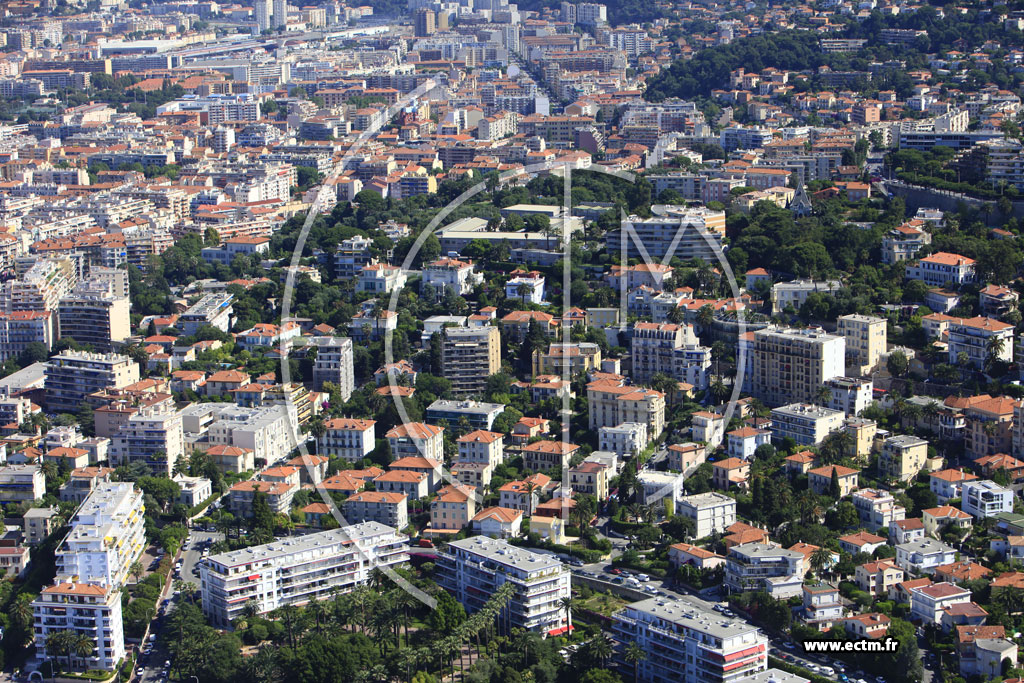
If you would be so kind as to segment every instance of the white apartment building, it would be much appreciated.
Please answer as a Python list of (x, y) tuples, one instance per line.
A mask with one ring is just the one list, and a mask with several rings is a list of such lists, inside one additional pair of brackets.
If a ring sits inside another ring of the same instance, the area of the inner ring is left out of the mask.
[(781, 328), (766, 328), (754, 332), (753, 353), (753, 369), (750, 380), (751, 394), (771, 406), (813, 401), (818, 388), (830, 379), (843, 375), (845, 370), (845, 338), (812, 329), (801, 330)]
[(375, 420), (343, 418), (328, 419), (324, 424), (326, 430), (319, 440), (317, 447), (317, 454), (330, 457), (339, 457), (349, 462), (358, 462), (371, 453), (375, 447)]
[(210, 623), (219, 628), (229, 628), (233, 620), (241, 616), (249, 599), (255, 601), (259, 613), (264, 614), (284, 605), (302, 605), (313, 599), (326, 600), (335, 589), (345, 592), (368, 582), (373, 569), (401, 564), (407, 561), (407, 537), (389, 527), (373, 521), (338, 529), (278, 540), (267, 544), (210, 556), (200, 563), (203, 611)]
[(973, 282), (976, 276), (976, 260), (949, 252), (937, 252), (922, 259), (915, 264), (907, 265), (905, 273), (905, 278), (922, 281), (931, 286), (940, 287), (944, 286), (948, 283), (956, 287)]
[(372, 261), (361, 269), (355, 291), (377, 294), (388, 294), (396, 288), (400, 288), (404, 286), (407, 279), (405, 272), (399, 267)]
[(348, 401), (355, 387), (354, 374), (354, 353), (352, 339), (344, 337), (324, 337), (309, 338), (309, 345), (317, 347), (317, 353), (313, 366), (313, 382), (315, 391), (323, 391), (324, 383), (329, 382), (339, 387), (342, 400)]
[(685, 344), (674, 349), (673, 358), (673, 371), (670, 376), (681, 382), (690, 384), (697, 390), (706, 390), (710, 383), (710, 371), (712, 363), (712, 357), (711, 348), (697, 344)]
[(947, 469), (931, 473), (930, 478), (930, 490), (935, 493), (939, 504), (944, 505), (951, 499), (960, 498), (962, 485), (967, 482), (977, 480), (976, 475), (956, 469)]
[(281, 459), (294, 450), (296, 439), (295, 427), (297, 420), (293, 413), (289, 419), (290, 406), (278, 405), (249, 408), (223, 403), (195, 403), (182, 409), (181, 413), (187, 448), (206, 450), (214, 446), (230, 446), (251, 450), (253, 459), (271, 463)]
[(607, 426), (599, 428), (599, 450), (613, 453), (622, 457), (629, 457), (639, 454), (646, 446), (649, 441), (647, 437), (647, 427), (645, 423), (631, 422), (633, 423), (625, 423), (615, 426)]
[(803, 578), (806, 572), (806, 557), (803, 553), (763, 543), (748, 543), (730, 548), (726, 560), (725, 587), (731, 592), (758, 591), (763, 589), (778, 600), (800, 595)]
[(170, 476), (178, 459), (184, 456), (184, 436), (182, 415), (177, 412), (151, 415), (134, 414), (112, 435), (110, 450), (110, 461), (113, 466), (126, 465), (133, 462), (142, 462), (159, 475)]
[(884, 530), (887, 534), (890, 523), (905, 519), (906, 515), (905, 508), (897, 503), (890, 492), (879, 489), (862, 489), (852, 493), (852, 502), (857, 512), (862, 525), (870, 531)]
[(681, 473), (662, 472), (651, 470), (643, 470), (637, 474), (638, 500), (643, 504), (647, 505), (655, 503), (663, 498), (673, 501), (678, 500), (682, 495), (685, 478)]
[(404, 529), (408, 524), (407, 497), (405, 493), (380, 491), (361, 491), (348, 498), (345, 503), (345, 518), (351, 523), (371, 521), (376, 522), (398, 529)]
[[(630, 604), (612, 616), (612, 638), (617, 644), (613, 657), (616, 666), (626, 675), (631, 675), (639, 667), (639, 681), (646, 683), (732, 683), (750, 678), (767, 670), (768, 639), (758, 628), (740, 619), (727, 618), (712, 610), (711, 604), (694, 597), (688, 597), (673, 599), (651, 598)], [(637, 643), (647, 655), (636, 664), (625, 659), (625, 647)]]
[(41, 498), (46, 494), (45, 478), (40, 467), (34, 464), (15, 464), (0, 467), (0, 502), (11, 503), (30, 502)]
[(495, 467), (504, 460), (504, 437), (502, 433), (483, 430), (476, 430), (461, 437), (457, 440), (458, 458), (460, 463), (478, 463), (485, 464)]
[[(958, 365), (960, 353), (965, 353), (974, 369), (983, 369), (991, 356), (1007, 362), (1012, 362), (1014, 341), (1013, 336), (1014, 326), (992, 318), (978, 316), (968, 319), (954, 318), (950, 320), (948, 332), (948, 363)], [(994, 356), (991, 352), (994, 339), (1002, 339), (1002, 348)]]
[(1001, 486), (989, 480), (978, 480), (963, 483), (962, 488), (961, 510), (978, 519), (992, 517), (1004, 512), (1013, 513), (1014, 490)]
[(602, 379), (587, 384), (587, 394), (589, 410), (589, 426), (591, 430), (597, 430), (605, 426), (615, 426), (629, 422), (639, 422), (647, 425), (647, 439), (653, 439), (659, 436), (664, 429), (665, 417), (665, 396), (660, 392), (650, 389), (625, 384), (620, 380)]
[(129, 482), (100, 482), (84, 501), (71, 522), (71, 529), (55, 551), (57, 575), (76, 581), (98, 583), (116, 588), (125, 582), (131, 565), (140, 555), (146, 544), (144, 518), (143, 494)]
[(691, 437), (694, 442), (707, 444), (708, 449), (716, 448), (723, 442), (725, 433), (725, 423), (724, 416), (704, 411), (699, 411), (692, 414)]
[(810, 446), (820, 444), (830, 433), (843, 429), (844, 414), (840, 411), (804, 403), (796, 403), (771, 410), (771, 428), (773, 439), (780, 441), (788, 437), (792, 438), (800, 445)]
[(818, 282), (810, 280), (797, 280), (786, 282), (780, 282), (772, 286), (772, 314), (779, 314), (789, 307), (798, 312), (811, 293), (833, 294), (842, 287), (842, 283), (838, 281), (826, 281)]
[(963, 604), (971, 602), (972, 592), (969, 590), (948, 582), (942, 582), (911, 588), (909, 592), (910, 598), (911, 618), (916, 622), (937, 626), (941, 624), (943, 611), (947, 608), (957, 604)]
[(67, 580), (62, 580), (43, 589), (39, 596), (32, 602), (33, 634), (37, 657), (45, 657), (66, 661), (66, 653), (47, 651), (47, 639), (52, 632), (69, 631), (90, 637), (96, 644), (90, 656), (82, 658), (76, 653), (71, 655), (73, 663), (86, 669), (100, 669), (112, 672), (121, 662), (125, 655), (123, 634), (122, 599), (120, 590), (113, 586)]
[(49, 352), (57, 336), (54, 326), (53, 313), (49, 311), (14, 311), (9, 313), (0, 312), (0, 362), (17, 358), (26, 348), (28, 344), (35, 342), (42, 343)]
[(571, 619), (561, 605), (561, 600), (571, 596), (571, 572), (560, 560), (552, 555), (534, 553), (512, 545), (503, 540), (479, 536), (467, 539), (452, 541), (444, 551), (438, 553), (436, 560), (437, 583), (449, 592), (471, 613), (477, 611), (502, 584), (510, 582), (515, 585), (515, 593), (508, 607), (512, 627), (553, 635), (557, 635), (571, 630)]
[(896, 562), (904, 571), (915, 574), (933, 574), (936, 567), (954, 562), (956, 554), (955, 549), (935, 539), (926, 537), (922, 539), (896, 545)]
[(869, 379), (864, 379), (845, 377), (836, 377), (827, 381), (826, 385), (831, 389), (832, 394), (829, 406), (831, 409), (843, 412), (846, 416), (857, 416), (873, 402), (873, 381)]
[(45, 381), (47, 409), (52, 412), (64, 412), (77, 413), (89, 394), (104, 389), (120, 389), (139, 380), (139, 365), (127, 356), (115, 354), (101, 354), (68, 350), (50, 358), (45, 367)]
[(734, 498), (715, 492), (709, 492), (681, 497), (676, 504), (676, 514), (695, 521), (695, 538), (704, 538), (714, 533), (724, 533), (727, 528), (736, 522), (736, 502)]
[[(607, 249), (612, 253), (624, 252), (623, 259), (642, 258), (637, 242), (645, 246), (648, 257), (659, 262), (674, 255), (684, 262), (693, 259), (701, 259), (713, 264), (717, 262), (717, 258), (725, 232), (725, 213), (701, 207), (695, 208), (666, 205), (660, 208), (666, 210), (666, 214), (646, 218), (630, 215), (619, 230), (608, 231), (606, 238)], [(622, 230), (628, 231), (624, 243)]]
[(398, 460), (404, 457), (419, 457), (428, 458), (438, 462), (444, 462), (443, 449), (443, 428), (423, 423), (407, 423), (393, 428), (387, 432), (386, 437), (389, 442), (393, 459)]
[(531, 273), (524, 275), (519, 275), (508, 280), (505, 285), (505, 294), (506, 298), (532, 304), (543, 304), (545, 295), (545, 278), (538, 273)]
[(180, 315), (175, 326), (182, 330), (184, 335), (193, 335), (203, 326), (210, 325), (225, 332), (229, 330), (233, 321), (232, 294), (226, 293), (211, 293), (203, 296), (193, 305)]
[(425, 265), (422, 272), (422, 282), (421, 287), (428, 284), (433, 287), (437, 298), (443, 297), (449, 288), (456, 296), (462, 296), (472, 293), (475, 286), (482, 282), (483, 275), (475, 272), (475, 265), (470, 261), (463, 261), (453, 258), (445, 257)]

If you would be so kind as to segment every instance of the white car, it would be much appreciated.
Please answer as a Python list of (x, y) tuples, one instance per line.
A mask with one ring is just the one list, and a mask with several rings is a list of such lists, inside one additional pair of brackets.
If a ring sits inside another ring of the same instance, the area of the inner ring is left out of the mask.
[(642, 582), (646, 582), (650, 580), (650, 576), (642, 573), (636, 575), (637, 580), (641, 581)]
[(833, 668), (826, 666), (820, 668), (823, 675), (831, 677), (835, 675), (835, 672)]

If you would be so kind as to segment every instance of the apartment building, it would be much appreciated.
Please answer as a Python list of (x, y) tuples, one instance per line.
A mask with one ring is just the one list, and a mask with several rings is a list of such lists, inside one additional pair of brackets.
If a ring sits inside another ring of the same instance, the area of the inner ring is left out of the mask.
[(824, 384), (831, 390), (831, 399), (828, 407), (834, 410), (842, 411), (846, 416), (857, 416), (870, 405), (874, 399), (873, 394), (873, 380), (847, 377), (836, 377), (829, 380)]
[(339, 279), (349, 279), (357, 276), (364, 266), (370, 263), (372, 256), (370, 249), (373, 243), (370, 239), (361, 235), (356, 235), (338, 243), (334, 255), (334, 276)]
[(783, 312), (788, 308), (798, 312), (812, 293), (833, 294), (842, 287), (842, 283), (838, 281), (826, 281), (818, 282), (811, 280), (796, 280), (785, 282), (779, 282), (772, 286), (772, 314), (778, 314)]
[(429, 495), (430, 490), (429, 483), (430, 479), (426, 473), (406, 470), (387, 471), (373, 479), (375, 491), (400, 493), (406, 495), (407, 500), (416, 501)]
[(964, 427), (963, 436), (965, 452), (968, 457), (975, 460), (982, 457), (1002, 453), (1010, 453), (1013, 445), (1014, 417), (1018, 402), (1006, 396), (996, 397), (982, 395), (973, 397), (964, 410)]
[(12, 464), (0, 468), (0, 502), (9, 503), (31, 502), (41, 498), (46, 494), (45, 478), (40, 467), (35, 464)]
[(930, 473), (930, 489), (936, 496), (939, 504), (944, 504), (952, 499), (961, 497), (962, 484), (979, 479), (976, 475), (957, 469), (947, 469), (937, 472)]
[(908, 482), (915, 478), (927, 461), (928, 455), (928, 442), (915, 436), (907, 435), (896, 435), (888, 438), (883, 441), (878, 464), (879, 473), (884, 476), (893, 478), (903, 482)]
[(981, 519), (993, 517), (1001, 513), (1013, 513), (1014, 490), (999, 485), (989, 480), (977, 480), (963, 483), (962, 488), (961, 509), (976, 519)]
[(478, 463), (487, 464), (493, 467), (501, 464), (504, 458), (504, 437), (502, 433), (483, 430), (476, 430), (460, 437), (457, 441), (459, 463)]
[(317, 354), (313, 364), (313, 384), (316, 391), (324, 391), (324, 383), (329, 382), (337, 386), (341, 397), (343, 401), (348, 401), (355, 387), (354, 376), (354, 353), (352, 339), (344, 337), (322, 336), (308, 339), (309, 346), (316, 346)]
[(779, 441), (791, 437), (798, 445), (813, 446), (821, 443), (830, 434), (843, 428), (844, 412), (806, 403), (794, 403), (771, 410), (771, 429), (773, 439)]
[(317, 454), (332, 457), (339, 457), (348, 462), (359, 462), (373, 451), (376, 445), (375, 438), (375, 420), (348, 418), (335, 418), (328, 420), (324, 423), (325, 431), (318, 441)]
[(71, 522), (71, 529), (55, 551), (58, 577), (71, 577), (76, 581), (98, 583), (116, 588), (125, 582), (131, 565), (141, 554), (146, 544), (144, 517), (143, 493), (130, 482), (104, 482), (97, 485), (80, 507)]
[(616, 426), (607, 426), (599, 428), (599, 450), (614, 453), (619, 456), (628, 457), (638, 454), (643, 451), (649, 441), (647, 437), (647, 425), (643, 423), (624, 423)]
[(749, 381), (752, 394), (770, 406), (776, 406), (799, 402), (808, 402), (814, 400), (817, 388), (833, 377), (843, 376), (845, 369), (845, 338), (825, 333), (819, 330), (800, 330), (776, 328), (766, 328), (754, 332), (752, 373)]
[(675, 376), (675, 358), (676, 350), (686, 344), (696, 345), (698, 340), (691, 326), (668, 323), (636, 322), (634, 326), (631, 341), (632, 379), (638, 383), (648, 382), (655, 374), (662, 373), (671, 376)]
[(915, 264), (911, 264), (906, 267), (905, 278), (913, 280), (919, 280), (931, 286), (938, 287), (952, 286), (957, 287), (974, 282), (976, 277), (976, 260), (957, 254), (945, 252), (937, 252), (922, 259)]
[(139, 380), (139, 366), (127, 356), (115, 354), (102, 354), (68, 350), (50, 358), (45, 367), (45, 384), (47, 400), (47, 409), (53, 412), (77, 413), (89, 394), (106, 389), (120, 389)]
[(887, 596), (890, 589), (904, 581), (905, 573), (897, 564), (891, 561), (881, 560), (879, 561), (866, 563), (857, 567), (855, 573), (855, 583), (862, 590), (874, 596)]
[(333, 530), (277, 540), (267, 544), (210, 556), (200, 562), (200, 571), (203, 611), (210, 623), (218, 628), (229, 628), (234, 620), (241, 617), (248, 601), (255, 601), (259, 613), (264, 614), (284, 605), (302, 605), (312, 600), (326, 600), (337, 590), (347, 592), (369, 581), (373, 570), (403, 564), (408, 560), (407, 537), (392, 528), (376, 522), (365, 522)]
[(972, 591), (948, 582), (941, 582), (928, 585), (910, 588), (910, 615), (913, 620), (927, 625), (940, 626), (944, 610), (958, 604), (965, 604), (971, 602)]
[(57, 337), (54, 327), (53, 313), (49, 311), (14, 311), (7, 313), (0, 312), (0, 362), (15, 359), (32, 343), (41, 343), (49, 351)]
[(186, 335), (193, 335), (202, 327), (208, 325), (225, 332), (229, 330), (233, 321), (232, 294), (222, 292), (206, 294), (179, 316), (176, 326)]
[(423, 266), (422, 285), (431, 285), (434, 289), (438, 298), (444, 295), (449, 288), (457, 297), (472, 293), (474, 287), (480, 283), (483, 278), (482, 274), (476, 273), (473, 263), (452, 258), (444, 257)]
[(932, 574), (938, 566), (952, 563), (955, 559), (956, 550), (932, 538), (925, 538), (920, 540), (913, 541), (896, 546), (896, 561), (899, 567), (906, 572), (916, 574)]
[(371, 261), (361, 269), (356, 286), (356, 291), (374, 294), (390, 294), (394, 289), (404, 287), (407, 277), (404, 271), (396, 266)]
[(576, 493), (592, 495), (599, 501), (605, 501), (609, 496), (609, 484), (613, 469), (603, 463), (592, 461), (585, 461), (569, 469), (569, 483), (572, 489)]
[(500, 334), (498, 328), (493, 326), (470, 328), (447, 328), (443, 330), (442, 349), (442, 376), (451, 381), (453, 393), (464, 396), (483, 393), (489, 376), (498, 372), (500, 368)]
[(570, 377), (581, 371), (588, 372), (601, 368), (601, 352), (599, 344), (588, 342), (574, 342), (565, 344), (550, 344), (547, 351), (543, 353), (540, 349), (534, 350), (532, 360), (533, 372), (534, 376), (547, 375), (555, 375), (562, 378), (564, 373), (568, 373)]
[(561, 441), (541, 440), (524, 446), (522, 450), (523, 466), (528, 470), (543, 472), (553, 468), (561, 470), (567, 468), (574, 453), (579, 450), (579, 446)]
[(362, 491), (348, 498), (345, 503), (345, 517), (348, 522), (353, 524), (361, 522), (375, 522), (401, 530), (408, 526), (408, 515), (407, 502), (408, 498), (404, 493), (379, 491)]
[(971, 366), (978, 370), (986, 369), (990, 361), (996, 359), (1009, 363), (1013, 361), (1014, 326), (992, 318), (977, 316), (969, 319), (955, 318), (950, 320), (948, 332), (948, 363), (955, 365), (960, 365), (961, 354), (965, 354)]
[(443, 428), (423, 423), (408, 423), (391, 428), (386, 434), (389, 443), (393, 458), (397, 460), (407, 457), (426, 458), (438, 462), (444, 462), (443, 443)]
[(449, 425), (458, 425), (464, 418), (472, 429), (490, 430), (496, 417), (504, 411), (506, 405), (498, 403), (488, 403), (471, 400), (452, 400), (438, 399), (426, 407), (425, 417), (429, 422), (437, 422), (445, 419)]
[(33, 618), (33, 638), (38, 656), (66, 661), (68, 653), (48, 649), (48, 640), (51, 633), (68, 631), (89, 637), (96, 645), (88, 656), (83, 657), (76, 652), (71, 653), (72, 664), (88, 670), (98, 669), (111, 672), (120, 664), (126, 655), (124, 646), (121, 591), (114, 586), (67, 579), (44, 588), (31, 605)]
[(786, 599), (800, 595), (803, 578), (807, 571), (805, 555), (800, 552), (786, 549), (765, 543), (749, 543), (730, 547), (726, 559), (725, 587), (731, 592), (759, 591), (764, 590), (777, 599)]
[(706, 444), (708, 449), (717, 448), (724, 441), (725, 427), (724, 416), (705, 411), (697, 411), (691, 415), (691, 437), (693, 441)]
[(914, 259), (923, 247), (931, 244), (931, 234), (923, 229), (923, 221), (914, 220), (903, 224), (889, 231), (882, 241), (882, 262), (886, 264), (893, 264)]
[(457, 531), (462, 529), (468, 525), (476, 513), (474, 493), (457, 486), (449, 485), (440, 489), (437, 496), (432, 502), (430, 508), (430, 525), (428, 530), (444, 530)]
[(655, 439), (663, 432), (665, 419), (665, 397), (661, 392), (636, 386), (625, 385), (624, 380), (601, 379), (588, 383), (587, 390), (590, 429), (595, 431), (606, 426), (616, 426), (628, 422), (643, 423), (647, 425), (647, 439)]
[(879, 489), (862, 489), (853, 493), (852, 502), (857, 512), (862, 525), (871, 531), (882, 530), (886, 533), (893, 522), (905, 519), (906, 515), (905, 508), (897, 503), (890, 492)]
[[(46, 539), (55, 528), (57, 512), (56, 508), (30, 508), (23, 516), (23, 527), (24, 541), (27, 545), (34, 546)], [(81, 502), (85, 498), (75, 501)]]
[(736, 522), (736, 500), (729, 496), (714, 492), (709, 492), (680, 497), (676, 503), (676, 514), (692, 520), (695, 525), (694, 538), (704, 538), (714, 533), (725, 533), (726, 529)]
[[(647, 683), (703, 683), (710, 682), (731, 683), (741, 680), (750, 680), (767, 670), (768, 639), (759, 629), (740, 619), (724, 617), (712, 610), (711, 603), (690, 596), (674, 599), (650, 598), (629, 604), (612, 616), (611, 633), (616, 645), (612, 660), (624, 676), (632, 675), (639, 668), (638, 680)], [(636, 663), (626, 660), (626, 647), (635, 642), (647, 656)]]
[(135, 462), (142, 462), (156, 473), (170, 476), (178, 459), (185, 455), (183, 421), (181, 414), (176, 412), (150, 415), (134, 414), (112, 435), (109, 458), (113, 466), (125, 465)]
[(60, 300), (58, 311), (59, 337), (72, 338), (79, 343), (91, 345), (95, 351), (108, 353), (131, 335), (130, 304), (128, 295), (117, 294), (108, 282), (83, 282), (70, 293)]
[(250, 480), (237, 482), (228, 489), (228, 499), (226, 507), (237, 517), (250, 518), (253, 514), (253, 504), (258, 494), (264, 494), (269, 507), (274, 514), (287, 514), (290, 510), (292, 500), (299, 487), (293, 483)]
[(436, 555), (436, 574), (438, 584), (450, 593), (471, 613), (479, 610), (499, 587), (506, 583), (512, 583), (516, 589), (508, 607), (511, 627), (552, 635), (558, 635), (572, 630), (571, 618), (561, 606), (561, 601), (571, 595), (569, 569), (554, 555), (542, 555), (514, 546), (503, 540), (478, 536), (472, 538), (452, 541), (444, 551)]
[(808, 471), (808, 481), (810, 489), (818, 495), (830, 495), (831, 483), (834, 475), (838, 480), (840, 498), (847, 496), (858, 487), (859, 470), (837, 465), (830, 465), (817, 468)]
[(622, 228), (607, 232), (606, 245), (610, 253), (622, 253), (625, 259), (642, 258), (637, 243), (644, 245), (648, 258), (661, 261), (667, 257), (677, 257), (684, 262), (693, 259), (701, 259), (709, 263), (716, 263), (725, 231), (725, 211), (716, 211), (701, 207), (667, 206), (665, 215), (658, 215), (648, 218), (631, 215), (623, 223)]

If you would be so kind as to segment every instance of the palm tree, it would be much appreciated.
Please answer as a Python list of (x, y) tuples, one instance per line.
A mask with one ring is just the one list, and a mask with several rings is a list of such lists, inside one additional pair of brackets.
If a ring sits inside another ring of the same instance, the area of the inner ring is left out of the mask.
[(141, 579), (144, 572), (144, 567), (140, 561), (136, 560), (129, 565), (129, 573), (135, 578), (135, 582), (138, 583)]
[(566, 618), (566, 627), (567, 633), (571, 622), (571, 610), (575, 607), (576, 601), (573, 597), (564, 597), (559, 602), (561, 609), (565, 612)]
[(74, 634), (70, 641), (71, 652), (83, 660), (83, 670), (88, 669), (88, 660), (93, 654), (96, 644), (91, 637), (81, 634)]
[(613, 645), (607, 634), (603, 631), (601, 631), (589, 641), (588, 640), (586, 647), (588, 655), (593, 659), (601, 662), (601, 668), (605, 668), (606, 661), (612, 656), (613, 649)]
[(285, 605), (274, 610), (272, 616), (280, 621), (284, 627), (287, 634), (290, 647), (294, 649), (296, 644), (296, 640), (303, 630), (303, 616), (301, 611), (294, 605)]
[[(70, 639), (72, 635), (72, 631), (63, 630), (50, 632), (46, 637), (45, 647), (48, 654), (55, 659), (65, 655), (69, 655), (68, 670), (70, 670), (70, 658), (71, 644)], [(51, 661), (51, 670), (53, 669), (53, 665)]]
[(1006, 342), (1004, 338), (1000, 336), (993, 336), (988, 341), (986, 345), (986, 355), (985, 366), (986, 372), (991, 366), (1000, 356), (1004, 351)]
[(41, 466), (41, 470), (48, 482), (58, 475), (58, 467), (53, 461), (44, 461)]
[(10, 607), (10, 614), (18, 624), (26, 630), (33, 620), (33, 612), (28, 594), (21, 594)]
[(826, 548), (822, 547), (817, 549), (811, 554), (810, 561), (811, 566), (815, 573), (820, 577), (824, 568), (832, 562), (832, 554)]
[(696, 317), (696, 322), (700, 325), (702, 333), (708, 330), (714, 321), (714, 312), (711, 306), (705, 303), (698, 311)]
[(243, 604), (243, 615), (247, 620), (251, 620), (259, 614), (259, 603), (254, 599), (250, 598)]
[(814, 403), (820, 406), (825, 407), (831, 403), (832, 397), (832, 392), (830, 387), (823, 384), (816, 389), (814, 393)]
[(624, 658), (628, 663), (632, 663), (634, 667), (634, 683), (639, 683), (639, 670), (640, 664), (647, 656), (646, 652), (637, 642), (630, 642), (627, 646), (624, 653)]

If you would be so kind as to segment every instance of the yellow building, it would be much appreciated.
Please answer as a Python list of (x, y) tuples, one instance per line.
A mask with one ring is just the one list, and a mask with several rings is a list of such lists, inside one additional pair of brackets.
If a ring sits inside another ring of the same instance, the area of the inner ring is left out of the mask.
[(909, 435), (897, 435), (884, 440), (879, 460), (879, 472), (884, 475), (905, 482), (911, 481), (925, 465), (928, 453), (928, 441)]
[(534, 375), (555, 375), (562, 377), (563, 371), (567, 368), (571, 376), (580, 371), (586, 372), (600, 368), (602, 355), (600, 348), (597, 344), (588, 342), (564, 344), (551, 344), (546, 352), (535, 350), (532, 358)]

